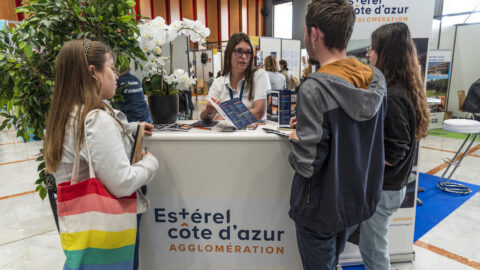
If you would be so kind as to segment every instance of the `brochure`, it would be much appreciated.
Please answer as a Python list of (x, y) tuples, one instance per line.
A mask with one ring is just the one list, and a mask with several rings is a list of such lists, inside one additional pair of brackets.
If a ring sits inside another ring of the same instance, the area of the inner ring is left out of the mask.
[(154, 127), (155, 131), (173, 131), (186, 132), (192, 128), (192, 126), (187, 124), (154, 124)]
[(230, 124), (238, 129), (242, 129), (247, 126), (257, 121), (257, 120), (249, 110), (243, 103), (242, 101), (236, 98), (220, 103), (220, 105), (216, 104), (210, 97), (207, 97), (207, 101), (211, 103), (225, 120)]

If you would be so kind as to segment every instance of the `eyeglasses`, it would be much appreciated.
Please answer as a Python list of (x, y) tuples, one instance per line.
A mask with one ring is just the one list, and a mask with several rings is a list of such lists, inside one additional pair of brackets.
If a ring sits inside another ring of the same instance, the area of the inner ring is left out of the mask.
[(239, 48), (235, 49), (233, 51), (237, 57), (241, 57), (244, 53), (246, 57), (246, 58), (250, 58), (252, 56), (252, 52), (253, 51), (249, 50), (244, 51), (243, 49)]

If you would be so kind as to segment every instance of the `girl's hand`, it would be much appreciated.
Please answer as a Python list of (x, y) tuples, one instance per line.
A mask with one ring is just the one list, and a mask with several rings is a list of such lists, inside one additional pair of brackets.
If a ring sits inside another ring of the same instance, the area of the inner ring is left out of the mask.
[(153, 132), (154, 128), (155, 127), (151, 124), (146, 122), (141, 122), (142, 125), (143, 123), (145, 127), (144, 130), (144, 134), (148, 136), (151, 136)]

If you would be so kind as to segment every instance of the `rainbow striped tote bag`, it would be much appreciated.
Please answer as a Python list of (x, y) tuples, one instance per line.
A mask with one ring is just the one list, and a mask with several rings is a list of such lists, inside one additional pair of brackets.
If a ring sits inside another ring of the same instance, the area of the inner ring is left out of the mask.
[(137, 203), (136, 192), (127, 197), (115, 198), (95, 176), (87, 143), (88, 158), (90, 178), (78, 183), (79, 151), (81, 147), (77, 148), (71, 181), (57, 185), (57, 192), (58, 210), (61, 244), (67, 258), (63, 270), (84, 270), (111, 269), (120, 270), (133, 269), (133, 260), (136, 241), (137, 221), (136, 222)]

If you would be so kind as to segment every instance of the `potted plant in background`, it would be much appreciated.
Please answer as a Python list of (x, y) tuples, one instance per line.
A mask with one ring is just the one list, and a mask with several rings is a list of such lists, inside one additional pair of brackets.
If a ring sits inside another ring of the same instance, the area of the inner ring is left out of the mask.
[[(166, 69), (166, 63), (170, 65), (169, 71), (172, 71), (173, 47), (172, 41), (179, 36), (187, 36), (193, 42), (197, 42), (204, 45), (211, 31), (203, 25), (200, 21), (195, 21), (184, 19), (181, 21), (176, 21), (170, 25), (165, 24), (165, 20), (161, 17), (156, 17), (155, 19), (143, 22), (139, 24), (140, 35), (138, 37), (140, 47), (148, 59), (143, 62), (143, 69), (145, 77), (143, 87), (145, 92), (148, 96), (150, 110), (153, 122), (156, 124), (166, 124), (173, 123), (177, 120), (179, 105), (179, 91), (186, 91), (195, 83), (195, 79), (191, 77), (182, 69), (177, 69), (169, 74)], [(170, 56), (162, 56), (162, 46), (167, 45), (170, 47)]]
[[(45, 126), (45, 115), (50, 105), (55, 77), (55, 68), (56, 58), (63, 44), (69, 40), (86, 38), (102, 41), (110, 46), (118, 56), (118, 63), (139, 59), (146, 59), (135, 37), (138, 33), (137, 20), (133, 8), (137, 3), (133, 0), (120, 1), (116, 0), (71, 0), (67, 1), (51, 0), (30, 0), (25, 2), (22, 7), (17, 8), (16, 12), (25, 13), (27, 17), (18, 25), (11, 28), (5, 26), (0, 32), (0, 114), (4, 119), (0, 125), (0, 130), (14, 126), (18, 136), (27, 141), (34, 135), (42, 139)], [(43, 200), (47, 194), (44, 184), (46, 180), (45, 167), (41, 153), (37, 159), (39, 176), (35, 183), (36, 189)], [(1, 111), (5, 105), (7, 111)]]

